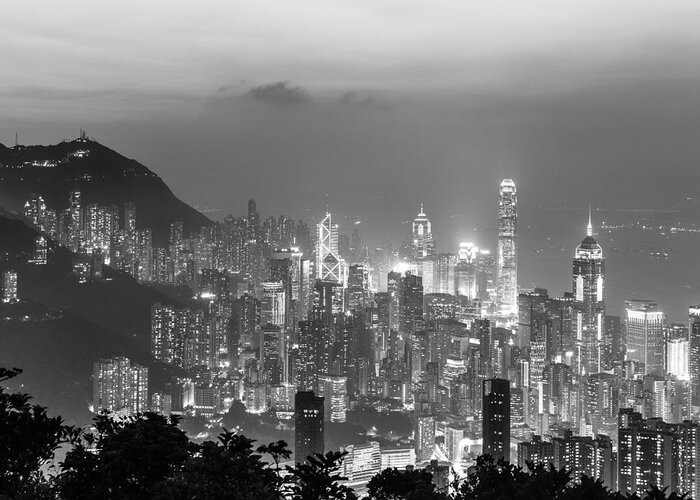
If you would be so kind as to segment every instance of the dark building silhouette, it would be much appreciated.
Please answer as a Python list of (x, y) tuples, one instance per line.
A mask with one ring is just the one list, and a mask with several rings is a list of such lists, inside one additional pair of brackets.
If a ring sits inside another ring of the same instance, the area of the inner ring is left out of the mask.
[(310, 391), (297, 392), (295, 396), (295, 460), (299, 463), (303, 462), (307, 457), (316, 453), (323, 454), (324, 450), (324, 398), (315, 396), (314, 392)]
[(488, 379), (483, 382), (483, 426), (483, 454), (491, 455), (496, 460), (502, 458), (510, 460), (510, 386), (508, 380), (500, 379)]

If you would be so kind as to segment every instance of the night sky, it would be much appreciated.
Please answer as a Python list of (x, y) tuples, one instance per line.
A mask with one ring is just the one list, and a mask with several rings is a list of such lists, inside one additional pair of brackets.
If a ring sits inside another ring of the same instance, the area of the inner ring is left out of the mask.
[[(518, 184), (523, 228), (535, 220), (540, 206), (664, 207), (696, 192), (700, 176), (700, 4), (696, 1), (537, 1), (521, 2), (441, 1), (211, 1), (207, 2), (137, 1), (99, 2), (42, 0), (4, 4), (0, 21), (0, 142), (12, 144), (17, 131), (22, 144), (51, 143), (77, 136), (81, 126), (98, 140), (158, 172), (183, 200), (201, 208), (214, 208), (213, 218), (245, 213), (247, 198), (256, 198), (262, 215), (281, 214), (312, 219), (328, 206), (351, 221), (360, 220), (367, 239), (393, 238), (396, 243), (409, 230), (407, 225), (422, 201), (433, 220), (441, 251), (454, 251), (453, 244), (495, 226), (498, 183), (502, 177), (513, 177)], [(491, 236), (481, 244), (493, 247)]]

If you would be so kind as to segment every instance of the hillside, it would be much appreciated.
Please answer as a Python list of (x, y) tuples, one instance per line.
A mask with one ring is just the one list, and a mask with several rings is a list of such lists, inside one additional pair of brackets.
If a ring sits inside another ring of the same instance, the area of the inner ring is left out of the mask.
[(5, 213), (0, 213), (0, 271), (12, 269), (18, 272), (18, 291), (22, 305), (0, 305), (0, 347), (0, 366), (20, 367), (26, 371), (17, 381), (23, 384), (23, 389), (35, 395), (38, 403), (46, 405), (80, 423), (85, 423), (88, 416), (86, 402), (91, 396), (91, 383), (92, 361), (104, 356), (125, 355), (151, 368), (151, 385), (156, 388), (163, 379), (167, 368), (153, 362), (150, 355), (150, 308), (156, 302), (187, 304), (186, 297), (179, 301), (138, 283), (128, 275), (106, 268), (104, 281), (81, 284), (71, 275), (72, 254), (67, 249), (51, 245), (48, 265), (37, 266), (26, 263), (27, 256), (31, 254), (36, 231)]
[(164, 244), (168, 236), (169, 226), (172, 222), (183, 221), (186, 232), (198, 231), (202, 226), (212, 223), (208, 218), (177, 198), (160, 177), (138, 162), (127, 158), (95, 141), (83, 138), (52, 145), (17, 146), (10, 148), (0, 144), (0, 206), (18, 212), (32, 193), (41, 194), (51, 208), (61, 210), (67, 207), (69, 192), (75, 188), (80, 188), (84, 203), (115, 204), (121, 206), (126, 202), (135, 202), (137, 213), (137, 227), (142, 228), (151, 227), (156, 244)]

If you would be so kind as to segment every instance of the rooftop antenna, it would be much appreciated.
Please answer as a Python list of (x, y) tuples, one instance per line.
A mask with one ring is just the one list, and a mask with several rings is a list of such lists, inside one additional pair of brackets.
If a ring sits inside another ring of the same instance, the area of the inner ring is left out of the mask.
[(593, 236), (592, 218), (591, 215), (591, 205), (589, 202), (589, 213), (587, 231), (587, 236)]
[(18, 145), (18, 132), (16, 132), (15, 137), (15, 147), (19, 146)]

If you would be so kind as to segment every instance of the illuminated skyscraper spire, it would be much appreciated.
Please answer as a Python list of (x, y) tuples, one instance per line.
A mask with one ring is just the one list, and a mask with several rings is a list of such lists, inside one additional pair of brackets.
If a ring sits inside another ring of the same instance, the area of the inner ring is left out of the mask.
[(516, 187), (513, 179), (504, 179), (500, 186), (498, 230), (497, 267), (497, 303), (500, 315), (504, 317), (513, 317), (518, 315), (517, 250), (516, 228), (517, 222), (517, 202)]
[(605, 314), (604, 289), (604, 280), (605, 264), (601, 247), (594, 238), (590, 210), (587, 231), (587, 235), (576, 249), (573, 264), (573, 278), (575, 341), (577, 362), (577, 371), (581, 374), (599, 373), (604, 367), (603, 354), (605, 350), (605, 337), (603, 333), (603, 321)]
[(431, 222), (424, 210), (423, 204), (421, 203), (419, 213), (413, 221), (412, 230), (413, 255), (414, 259), (419, 260), (429, 255), (435, 254), (435, 242), (433, 238)]
[(591, 206), (589, 203), (589, 214), (587, 230), (587, 236), (593, 236), (593, 230), (591, 218)]

